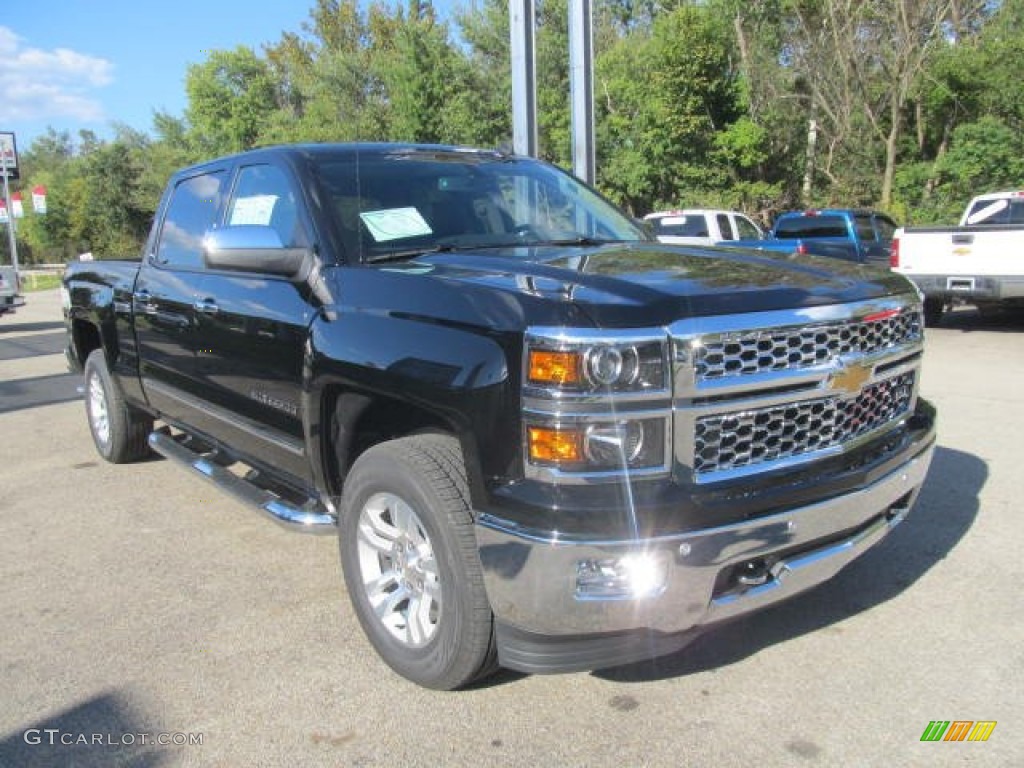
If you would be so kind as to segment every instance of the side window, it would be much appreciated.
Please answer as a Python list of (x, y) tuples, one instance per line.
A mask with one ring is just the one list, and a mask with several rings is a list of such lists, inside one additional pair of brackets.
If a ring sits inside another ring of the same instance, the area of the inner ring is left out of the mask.
[(218, 203), (218, 197), (225, 173), (218, 171), (188, 178), (178, 183), (172, 194), (162, 226), (156, 253), (159, 262), (171, 267), (185, 269), (202, 269), (202, 239), (215, 225)]
[(240, 169), (228, 211), (226, 226), (255, 225), (269, 226), (277, 231), (284, 247), (306, 247), (309, 240), (299, 215), (299, 206), (294, 192), (284, 171), (274, 165), (251, 165)]
[(1013, 224), (1020, 224), (1024, 223), (1024, 202), (1017, 200), (1013, 200), (1010, 204), (1010, 210), (1008, 223)]
[(747, 240), (754, 240), (762, 238), (761, 232), (755, 224), (744, 216), (736, 216), (735, 223), (740, 239)]
[(854, 221), (858, 239), (863, 242), (874, 242), (876, 238), (870, 215), (859, 214), (855, 214)]
[(892, 220), (884, 216), (877, 216), (875, 220), (875, 227), (880, 241), (887, 242), (891, 241), (895, 232), (898, 227)]
[(719, 231), (723, 240), (732, 240), (736, 239), (732, 229), (728, 214), (717, 214), (716, 219)]

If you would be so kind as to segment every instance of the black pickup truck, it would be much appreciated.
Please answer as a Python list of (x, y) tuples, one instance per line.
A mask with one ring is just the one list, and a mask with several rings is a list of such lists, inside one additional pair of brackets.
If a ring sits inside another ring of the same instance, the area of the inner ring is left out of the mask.
[(165, 192), (140, 262), (101, 261), (70, 266), (63, 294), (70, 366), (84, 372), (87, 421), (100, 455), (119, 464), (155, 451), (190, 468), (284, 525), (305, 531), (338, 533), (345, 584), (365, 634), (384, 660), (401, 675), (431, 688), (460, 687), (503, 666), (532, 673), (598, 669), (678, 650), (703, 629), (819, 584), (880, 539), (907, 515), (927, 471), (934, 446), (934, 410), (918, 396), (924, 335), (920, 297), (902, 276), (838, 260), (661, 245), (597, 193), (551, 165), (498, 152), (439, 146), (365, 144), (271, 147), (202, 164), (174, 175)]

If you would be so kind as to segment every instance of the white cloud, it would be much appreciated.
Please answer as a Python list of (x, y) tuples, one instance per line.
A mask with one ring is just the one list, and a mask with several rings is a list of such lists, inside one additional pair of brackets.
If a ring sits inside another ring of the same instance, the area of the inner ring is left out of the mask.
[(0, 121), (39, 120), (70, 118), (86, 121), (96, 121), (103, 118), (103, 107), (93, 95), (94, 91), (112, 82), (113, 64), (107, 60), (62, 48), (47, 51), (26, 46), (23, 40), (7, 27), (0, 26)]

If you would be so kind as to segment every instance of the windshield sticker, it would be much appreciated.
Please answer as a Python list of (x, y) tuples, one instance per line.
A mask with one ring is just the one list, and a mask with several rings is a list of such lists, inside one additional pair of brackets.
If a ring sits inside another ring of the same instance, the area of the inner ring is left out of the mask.
[(687, 223), (687, 216), (668, 216), (661, 219), (661, 224), (665, 226), (684, 225)]
[(270, 224), (274, 208), (279, 197), (275, 195), (256, 195), (245, 197), (238, 197), (233, 204), (229, 226), (254, 225), (262, 225), (266, 226)]
[(432, 234), (433, 231), (415, 207), (387, 209), (360, 213), (360, 217), (369, 230), (375, 241), (381, 242)]

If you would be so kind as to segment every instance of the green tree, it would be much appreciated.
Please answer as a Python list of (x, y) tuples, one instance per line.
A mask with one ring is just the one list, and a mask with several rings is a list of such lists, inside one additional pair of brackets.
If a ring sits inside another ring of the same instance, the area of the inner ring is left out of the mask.
[(764, 136), (749, 121), (744, 128), (732, 128), (742, 116), (742, 101), (730, 23), (710, 7), (682, 4), (656, 17), (649, 31), (642, 28), (632, 30), (599, 58), (597, 73), (598, 108), (600, 117), (598, 177), (603, 189), (636, 215), (654, 207), (705, 203), (710, 195), (721, 192), (738, 171), (732, 164), (740, 157), (744, 163), (756, 165), (763, 152), (751, 144), (763, 142)]
[(186, 90), (188, 97), (187, 117), (196, 143), (205, 152), (212, 155), (241, 151), (250, 148), (256, 144), (272, 113), (276, 110), (275, 91), (267, 62), (256, 55), (250, 48), (240, 46), (232, 51), (212, 51), (204, 63), (190, 65), (186, 77)]

